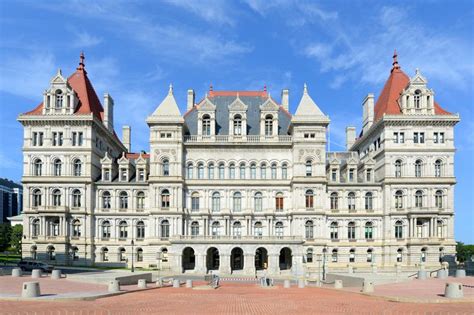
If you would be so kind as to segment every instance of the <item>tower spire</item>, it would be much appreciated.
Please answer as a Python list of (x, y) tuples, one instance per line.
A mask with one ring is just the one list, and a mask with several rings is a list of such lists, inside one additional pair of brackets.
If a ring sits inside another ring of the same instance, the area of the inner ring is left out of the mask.
[(400, 67), (398, 63), (398, 55), (396, 50), (395, 48), (393, 57), (393, 61), (392, 65), (393, 65), (391, 72), (396, 69), (400, 69)]
[(80, 60), (79, 65), (77, 69), (78, 70), (85, 70), (85, 64), (84, 62), (85, 58), (84, 53), (85, 52), (81, 51), (80, 56)]

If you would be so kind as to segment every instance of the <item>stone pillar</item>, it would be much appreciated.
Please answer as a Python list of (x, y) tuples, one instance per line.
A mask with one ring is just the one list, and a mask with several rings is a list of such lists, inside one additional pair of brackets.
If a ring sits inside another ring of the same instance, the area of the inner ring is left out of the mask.
[(56, 279), (56, 280), (61, 278), (61, 270), (57, 269), (53, 269), (55, 270), (52, 270), (51, 277), (52, 279)]
[(22, 293), (22, 298), (31, 298), (38, 297), (41, 295), (40, 291), (40, 287), (39, 282), (25, 282), (24, 284), (23, 282)]
[(12, 277), (21, 277), (22, 275), (22, 270), (19, 268), (13, 268), (12, 271)]
[(196, 254), (195, 259), (196, 257), (196, 261), (195, 270), (197, 273), (206, 273), (206, 255), (204, 254)]
[(180, 280), (178, 279), (173, 279), (173, 288), (180, 288)]
[(268, 273), (271, 275), (275, 275), (279, 274), (279, 255), (277, 254), (268, 254)]
[(191, 279), (187, 279), (186, 282), (186, 288), (192, 288), (193, 286), (193, 281)]
[(374, 286), (373, 282), (367, 281), (364, 280), (363, 285), (362, 292), (365, 293), (370, 293), (374, 292)]
[(111, 280), (108, 285), (108, 292), (115, 293), (120, 291), (120, 284), (119, 280)]
[(292, 274), (298, 277), (298, 276), (302, 276), (304, 273), (304, 269), (302, 261), (302, 256), (298, 255), (293, 255), (292, 258), (292, 266), (291, 270)]
[(147, 287), (146, 279), (139, 279), (137, 285), (139, 290), (140, 289), (146, 289)]
[(291, 287), (291, 283), (290, 280), (286, 279), (284, 281), (284, 286), (282, 287), (286, 288), (290, 288)]
[(31, 277), (34, 278), (41, 278), (42, 274), (42, 271), (39, 269), (33, 269), (32, 272)]
[(463, 298), (463, 287), (461, 283), (446, 283), (444, 296), (447, 298)]
[(255, 267), (255, 259), (254, 255), (250, 254), (245, 254), (244, 259), (244, 272), (249, 275), (255, 275), (256, 272)]
[(334, 288), (337, 289), (341, 289), (343, 288), (343, 284), (342, 280), (338, 280), (340, 279), (336, 280), (335, 280), (334, 284)]
[(229, 274), (231, 273), (230, 260), (230, 255), (226, 254), (220, 254), (220, 261), (219, 272), (221, 275), (225, 274)]
[(463, 269), (457, 269), (455, 273), (455, 277), (458, 278), (465, 278), (466, 276), (466, 271)]

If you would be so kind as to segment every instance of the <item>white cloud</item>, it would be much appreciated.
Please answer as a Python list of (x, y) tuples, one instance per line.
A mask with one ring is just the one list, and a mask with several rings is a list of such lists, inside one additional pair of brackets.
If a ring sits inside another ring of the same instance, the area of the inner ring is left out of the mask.
[(208, 0), (202, 0), (198, 1), (192, 0), (163, 0), (167, 3), (186, 10), (198, 16), (206, 21), (210, 23), (222, 25), (235, 25), (235, 21), (234, 17), (229, 14), (235, 13), (236, 9), (230, 1)]
[(74, 47), (83, 48), (85, 48), (95, 46), (100, 44), (103, 40), (101, 37), (95, 36), (85, 31), (75, 32), (76, 38), (73, 43)]

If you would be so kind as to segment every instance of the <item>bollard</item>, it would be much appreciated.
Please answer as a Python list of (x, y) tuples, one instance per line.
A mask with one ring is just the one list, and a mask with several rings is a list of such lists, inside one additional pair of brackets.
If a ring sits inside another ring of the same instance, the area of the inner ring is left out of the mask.
[(22, 277), (22, 270), (19, 268), (13, 268), (12, 271), (12, 277)]
[(376, 265), (372, 265), (371, 269), (373, 274), (376, 274), (377, 272), (377, 266)]
[(298, 279), (298, 288), (304, 288), (305, 286), (305, 280), (303, 279)]
[(466, 271), (463, 269), (457, 269), (455, 273), (455, 277), (458, 278), (465, 278), (466, 276)]
[(138, 281), (137, 285), (138, 289), (146, 289), (147, 287), (146, 279), (138, 279)]
[(291, 286), (290, 280), (286, 280), (288, 279), (284, 280), (284, 286), (282, 287), (286, 288), (290, 288)]
[(420, 280), (426, 280), (427, 278), (427, 274), (426, 270), (419, 270), (417, 274), (417, 279)]
[(31, 277), (34, 278), (41, 278), (42, 274), (42, 271), (39, 269), (33, 269), (32, 272)]
[(353, 274), (354, 272), (354, 267), (349, 265), (348, 268), (348, 272), (349, 274)]
[(0, 276), (4, 276), (4, 273), (3, 268), (0, 268)]
[(334, 284), (334, 288), (337, 289), (342, 289), (343, 287), (343, 281), (338, 279), (336, 280), (335, 280)]
[(40, 291), (40, 287), (39, 282), (25, 282), (23, 283), (22, 292), (22, 298), (31, 298), (38, 297), (41, 295)]
[(51, 274), (51, 278), (56, 280), (61, 279), (62, 274), (61, 270), (57, 269), (53, 269)]
[(191, 279), (187, 279), (186, 282), (186, 288), (192, 288), (193, 286), (193, 281)]
[(447, 271), (444, 269), (439, 270), (437, 271), (437, 275), (436, 277), (440, 279), (444, 279), (447, 278)]
[(454, 298), (452, 299), (462, 298), (464, 297), (463, 292), (463, 287), (461, 283), (446, 283), (444, 296), (447, 298)]
[(173, 279), (173, 288), (179, 288), (180, 286), (180, 280), (178, 279)]
[(114, 293), (115, 292), (120, 292), (120, 281), (118, 280), (111, 280), (108, 285), (108, 292)]
[(364, 280), (362, 290), (363, 293), (370, 293), (374, 292), (374, 286), (373, 282), (367, 281)]
[(158, 278), (156, 281), (156, 286), (159, 287), (163, 287), (163, 280), (162, 278)]

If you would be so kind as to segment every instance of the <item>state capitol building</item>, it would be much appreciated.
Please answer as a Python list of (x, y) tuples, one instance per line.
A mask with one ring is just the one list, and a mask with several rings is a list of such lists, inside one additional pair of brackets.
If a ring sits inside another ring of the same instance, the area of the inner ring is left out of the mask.
[(188, 90), (186, 112), (181, 113), (170, 86), (167, 96), (146, 119), (149, 129), (149, 150), (136, 153), (130, 151), (130, 127), (124, 126), (120, 140), (114, 130), (114, 101), (107, 92), (100, 100), (88, 78), (82, 53), (78, 69), (67, 78), (60, 71), (51, 79), (39, 105), (17, 118), (24, 128), (23, 151), (24, 224), (23, 257), (55, 264), (109, 266), (136, 266), (180, 273), (209, 273), (253, 275), (261, 271), (270, 275), (299, 274), (316, 266), (323, 258), (329, 270), (353, 267), (414, 267), (420, 264), (439, 265), (440, 260), (453, 261), (455, 252), (454, 227), (454, 128), (460, 117), (449, 112), (436, 101), (434, 92), (427, 84), (427, 79), (417, 70), (411, 78), (400, 69), (395, 52), (392, 68), (387, 67), (388, 78), (377, 99), (370, 92), (362, 102), (362, 130), (357, 132), (355, 127), (346, 127), (346, 151), (340, 152), (328, 151), (328, 128), (331, 121), (310, 95), (310, 90), (305, 84), (295, 113), (289, 112), (289, 90), (283, 89), (280, 99), (273, 99), (265, 89), (258, 91), (231, 91), (210, 89), (204, 97), (197, 99), (193, 90)]

